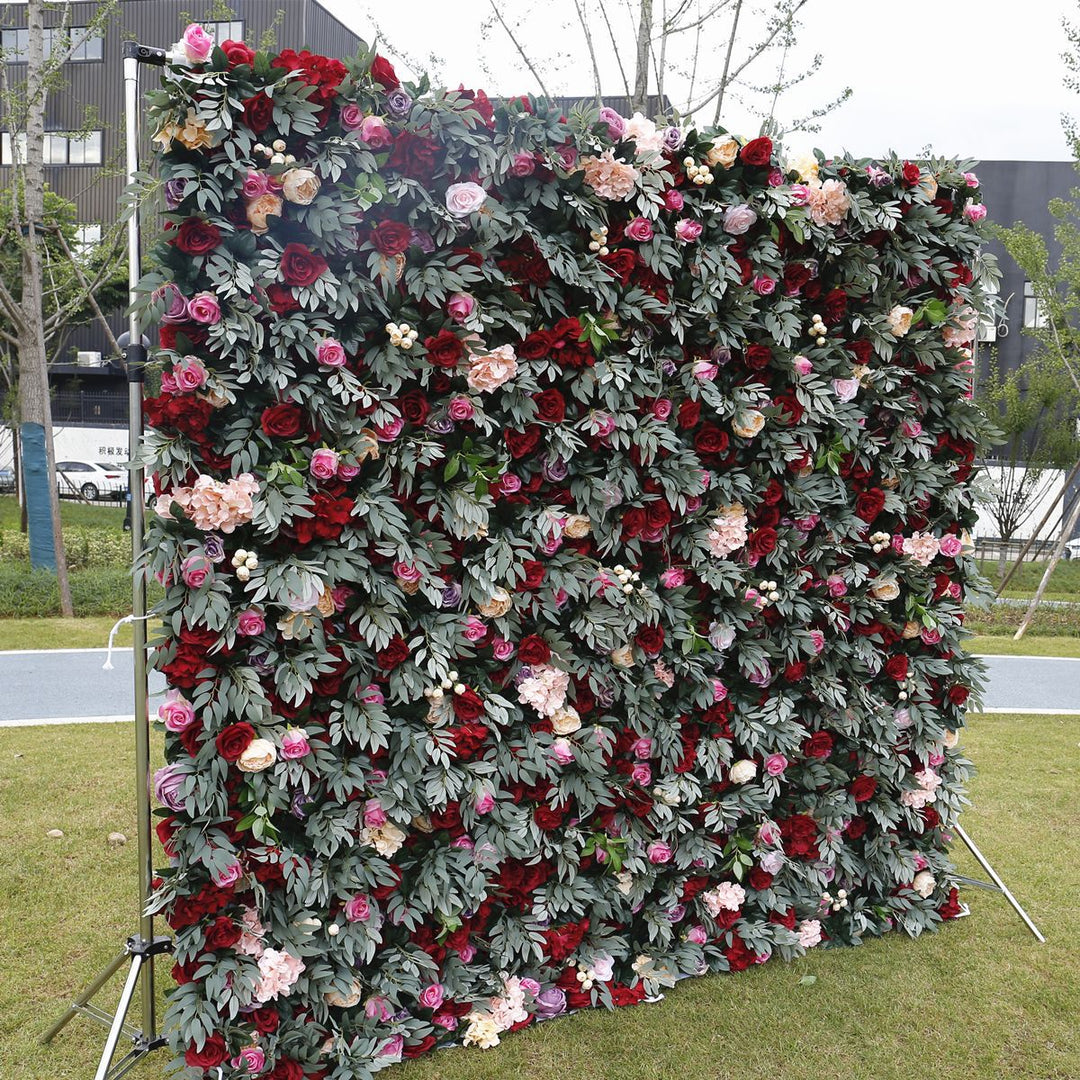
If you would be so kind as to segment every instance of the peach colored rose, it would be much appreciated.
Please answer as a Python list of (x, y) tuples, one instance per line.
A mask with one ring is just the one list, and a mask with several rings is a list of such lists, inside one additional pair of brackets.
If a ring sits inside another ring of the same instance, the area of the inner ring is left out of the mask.
[(268, 231), (268, 216), (281, 216), (283, 203), (280, 197), (271, 193), (266, 193), (246, 204), (246, 214), (253, 233), (260, 235)]
[(736, 139), (728, 138), (715, 144), (708, 152), (705, 157), (705, 162), (710, 166), (720, 166), (726, 169), (731, 167), (735, 161), (740, 147)]
[(512, 345), (505, 345), (489, 350), (486, 354), (470, 354), (467, 382), (471, 389), (481, 392), (491, 392), (508, 382), (517, 372), (516, 356)]
[(836, 225), (842, 222), (850, 206), (850, 200), (847, 187), (843, 182), (835, 179), (830, 179), (823, 182), (816, 180), (808, 185), (808, 203), (812, 220), (819, 225)]
[(763, 414), (756, 410), (747, 410), (738, 417), (732, 424), (732, 429), (735, 434), (745, 438), (751, 438), (757, 435), (764, 428), (765, 418)]
[(277, 751), (274, 743), (266, 739), (257, 738), (251, 742), (241, 755), (237, 762), (237, 766), (240, 771), (251, 773), (260, 772), (273, 765), (277, 758)]
[(288, 171), (283, 175), (283, 185), (282, 189), (285, 199), (292, 203), (300, 205), (309, 205), (318, 193), (320, 189), (320, 180), (312, 170), (304, 168), (296, 168)]

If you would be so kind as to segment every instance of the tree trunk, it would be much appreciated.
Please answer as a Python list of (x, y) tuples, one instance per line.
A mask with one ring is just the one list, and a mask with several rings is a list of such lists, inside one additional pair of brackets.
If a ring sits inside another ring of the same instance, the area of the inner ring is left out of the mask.
[(43, 320), (42, 272), (37, 238), (44, 218), (44, 124), (47, 87), (44, 53), (43, 0), (28, 0), (28, 47), (26, 81), (26, 159), (21, 173), (26, 231), (23, 247), (22, 318), (25, 329), (19, 344), (19, 399), (21, 448), (32, 566), (53, 569), (57, 574), (62, 615), (72, 617), (73, 610), (60, 520)]
[(647, 108), (650, 51), (653, 23), (653, 0), (640, 0), (639, 19), (635, 58), (634, 88), (631, 103), (632, 111), (645, 113)]

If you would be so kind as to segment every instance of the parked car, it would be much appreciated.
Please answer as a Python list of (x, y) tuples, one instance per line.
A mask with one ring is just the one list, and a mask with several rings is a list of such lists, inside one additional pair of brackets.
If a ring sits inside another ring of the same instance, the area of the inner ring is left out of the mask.
[(1065, 558), (1071, 560), (1080, 559), (1080, 539), (1076, 539), (1066, 542), (1064, 552)]
[(16, 485), (16, 480), (14, 470), (8, 467), (0, 467), (0, 492), (11, 492), (15, 491)]
[(78, 495), (89, 501), (105, 498), (114, 499), (123, 497), (128, 485), (128, 475), (126, 470), (111, 462), (68, 461), (57, 462), (56, 471), (58, 492), (62, 495)]

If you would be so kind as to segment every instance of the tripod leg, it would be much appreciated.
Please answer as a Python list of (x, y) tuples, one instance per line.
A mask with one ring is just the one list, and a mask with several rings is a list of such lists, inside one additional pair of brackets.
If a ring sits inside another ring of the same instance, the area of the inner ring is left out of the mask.
[(1045, 943), (1045, 939), (1025, 910), (1019, 903), (989, 862), (974, 843), (963, 828), (958, 823), (951, 826), (968, 848), (973, 856), (987, 873), (998, 889), (1021, 918), (1027, 927), (1040, 943)]
[(113, 1023), (109, 1031), (94, 1080), (106, 1080), (110, 1067), (132, 999), (139, 982), (139, 978), (145, 958), (142, 953), (131, 955), (131, 966), (115, 1012)]
[(129, 959), (129, 954), (126, 950), (118, 955), (92, 984), (77, 997), (69, 1008), (62, 1016), (42, 1037), (41, 1042), (48, 1044), (76, 1014), (119, 969)]

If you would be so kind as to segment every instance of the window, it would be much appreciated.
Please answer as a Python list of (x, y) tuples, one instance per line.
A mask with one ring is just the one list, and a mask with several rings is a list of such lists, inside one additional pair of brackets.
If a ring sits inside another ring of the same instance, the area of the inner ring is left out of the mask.
[(203, 23), (204, 28), (213, 36), (216, 45), (220, 46), (224, 42), (228, 40), (237, 41), (243, 41), (244, 25), (243, 21), (218, 21)]
[(1031, 281), (1025, 281), (1024, 290), (1023, 326), (1027, 328), (1039, 328), (1045, 325), (1047, 321), (1044, 303), (1036, 297)]
[(17, 151), (19, 162), (25, 162), (26, 146), (25, 133), (17, 133), (14, 147), (13, 147), (10, 133), (4, 132), (0, 137), (0, 165), (11, 165), (15, 163), (14, 151)]
[[(76, 62), (99, 61), (103, 59), (103, 39), (99, 34), (95, 33), (85, 37), (87, 30), (86, 26), (74, 26), (66, 29), (58, 28), (45, 28), (43, 46), (45, 56), (49, 56), (54, 46), (66, 50), (71, 42), (79, 43), (72, 53), (70, 60)], [(13, 28), (0, 31), (0, 43), (6, 62), (26, 62), (28, 58), (29, 44), (28, 30), (24, 28)]]
[(78, 138), (72, 137), (66, 140), (68, 144), (68, 164), (102, 164), (102, 131), (95, 131)]
[[(45, 165), (96, 165), (102, 163), (102, 132), (94, 131), (81, 136), (71, 136), (61, 133), (49, 132), (45, 134), (43, 151)], [(16, 135), (16, 144), (13, 148), (10, 133), (5, 132), (0, 137), (0, 165), (14, 165), (13, 149), (18, 149), (19, 162), (26, 162), (26, 134), (21, 132)]]
[(90, 258), (96, 246), (100, 244), (102, 237), (102, 224), (92, 223), (77, 226), (75, 235), (74, 254), (83, 259)]

